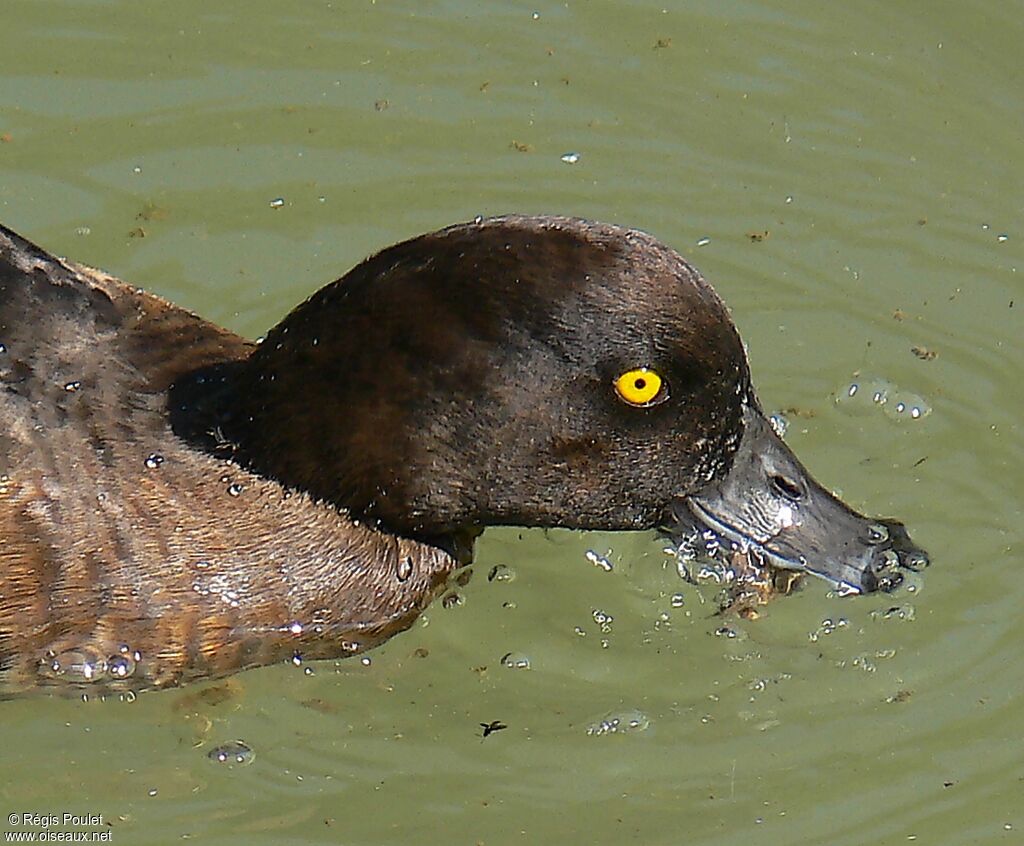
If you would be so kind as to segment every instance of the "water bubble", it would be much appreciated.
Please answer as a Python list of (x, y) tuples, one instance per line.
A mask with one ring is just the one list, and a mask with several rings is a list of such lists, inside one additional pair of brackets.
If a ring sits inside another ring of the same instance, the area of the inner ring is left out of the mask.
[(288, 627), (289, 632), (295, 635), (301, 635), (303, 631), (303, 627), (302, 623), (297, 621), (293, 621)]
[(505, 667), (512, 669), (527, 670), (531, 669), (531, 663), (530, 659), (526, 654), (510, 652), (502, 656), (500, 660), (500, 664)]
[(454, 591), (445, 595), (441, 601), (441, 604), (443, 608), (447, 609), (464, 604), (464, 599), (462, 595)]
[(414, 566), (413, 559), (409, 556), (405, 556), (399, 560), (396, 569), (396, 575), (399, 581), (404, 582), (408, 580), (412, 574)]
[(165, 460), (161, 454), (153, 452), (145, 460), (145, 466), (150, 469), (157, 469)]
[(206, 757), (215, 762), (232, 766), (236, 765), (245, 766), (251, 764), (255, 758), (255, 752), (249, 745), (242, 740), (237, 740), (219, 745), (208, 752)]
[(889, 620), (912, 621), (915, 619), (915, 606), (908, 604), (904, 604), (889, 607), (884, 609), (877, 609), (872, 611), (870, 615), (874, 620)]
[(614, 619), (612, 615), (596, 608), (592, 610), (592, 615), (594, 622), (598, 624), (599, 628), (602, 633), (610, 633)]
[(569, 164), (573, 164), (577, 163), (580, 159), (580, 154), (576, 152), (571, 152), (561, 155), (560, 160), (564, 163)]
[(7, 348), (5, 344), (1, 343), (0, 344), (0, 354), (3, 354), (7, 352)]
[(503, 564), (493, 566), (488, 575), (488, 582), (510, 582), (514, 580), (516, 576), (515, 570), (511, 567)]
[(133, 656), (125, 654), (111, 656), (107, 661), (107, 670), (110, 676), (115, 679), (124, 679), (129, 677), (134, 674), (137, 665)]
[(685, 600), (684, 594), (680, 593), (674, 593), (670, 598), (670, 603), (671, 607), (675, 608), (679, 608), (683, 607)]
[(711, 240), (710, 237), (705, 236), (700, 238), (696, 241), (696, 246), (701, 247), (705, 246), (710, 243)]
[(80, 380), (76, 380), (68, 382), (64, 386), (64, 390), (67, 392), (76, 392), (80, 389), (82, 384)]
[(228, 486), (227, 491), (230, 496), (236, 497), (241, 495), (244, 490), (244, 486), (242, 484), (235, 482), (237, 483), (232, 483)]
[(874, 407), (886, 404), (892, 385), (885, 380), (872, 377), (864, 377), (853, 380), (835, 393), (835, 403), (849, 413), (865, 413)]
[(853, 380), (834, 394), (835, 404), (849, 414), (862, 414), (871, 413), (880, 408), (888, 418), (898, 421), (910, 421), (922, 419), (930, 414), (932, 409), (926, 400), (917, 394), (902, 390), (887, 380), (872, 377)]
[(885, 525), (878, 523), (873, 523), (868, 526), (868, 539), (871, 544), (880, 544), (888, 541), (890, 534), (888, 529)]
[(107, 668), (107, 664), (105, 660), (87, 648), (64, 650), (56, 654), (50, 653), (41, 660), (39, 667), (40, 674), (52, 678), (75, 683), (91, 683), (97, 681), (105, 675)]
[(587, 735), (596, 737), (617, 734), (639, 733), (647, 730), (650, 726), (650, 719), (642, 711), (632, 709), (619, 712), (612, 712), (589, 724), (585, 731)]
[(294, 652), (291, 659), (291, 663), (296, 666), (301, 666), (303, 660), (301, 654), (298, 652)]
[(277, 209), (283, 207), (285, 204), (285, 200), (281, 196), (270, 201), (270, 208)]
[(892, 396), (892, 401), (885, 406), (884, 411), (889, 418), (898, 421), (915, 421), (930, 415), (932, 408), (921, 396), (915, 394), (899, 391)]
[(592, 550), (587, 550), (585, 554), (586, 559), (591, 563), (606, 572), (611, 572), (613, 569), (613, 565), (608, 556), (612, 555), (610, 550), (603, 556)]

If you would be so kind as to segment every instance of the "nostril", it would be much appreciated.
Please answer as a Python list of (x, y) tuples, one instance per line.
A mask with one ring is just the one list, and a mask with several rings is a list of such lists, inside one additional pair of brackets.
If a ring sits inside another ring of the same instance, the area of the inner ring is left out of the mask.
[(780, 474), (775, 474), (769, 477), (770, 484), (776, 493), (792, 501), (798, 501), (803, 498), (804, 493), (802, 488), (799, 483), (788, 478)]

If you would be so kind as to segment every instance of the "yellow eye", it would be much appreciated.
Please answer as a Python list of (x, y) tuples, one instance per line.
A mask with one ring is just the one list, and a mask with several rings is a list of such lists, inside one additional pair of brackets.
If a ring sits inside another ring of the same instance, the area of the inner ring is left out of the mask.
[(614, 386), (620, 398), (628, 404), (639, 407), (647, 407), (661, 402), (667, 399), (667, 392), (664, 388), (663, 380), (655, 371), (642, 367), (625, 372), (614, 381)]

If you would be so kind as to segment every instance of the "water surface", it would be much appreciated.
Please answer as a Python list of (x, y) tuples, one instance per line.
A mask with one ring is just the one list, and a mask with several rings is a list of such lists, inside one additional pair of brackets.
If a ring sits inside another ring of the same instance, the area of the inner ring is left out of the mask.
[[(1016, 844), (1022, 836), (1022, 564), (1021, 314), (1024, 70), (1019, 58), (1024, 26), (1015, 6), (991, 2), (834, 4), (718, 2), (631, 3), (199, 2), (5, 0), (0, 38), (0, 220), (51, 250), (101, 267), (256, 337), (301, 299), (372, 251), (405, 237), (480, 214), (557, 211), (646, 228), (694, 260), (726, 299), (745, 338), (763, 403), (789, 416), (789, 442), (817, 476), (861, 510), (903, 518), (936, 563), (911, 592), (838, 601), (815, 583), (749, 622), (715, 616), (711, 596), (681, 582), (655, 536), (502, 530), (487, 531), (461, 605), (434, 608), (408, 632), (359, 661), (274, 667), (122, 704), (36, 699), (3, 702), (2, 810), (102, 813), (117, 843), (541, 843)], [(850, 385), (879, 382), (893, 393), (893, 403), (835, 402)], [(225, 766), (207, 753), (240, 738), (256, 753), (250, 764)], [(913, 422), (892, 414), (897, 395), (921, 400), (931, 413)], [(486, 580), (494, 565), (510, 567), (515, 580)], [(482, 738), (479, 723), (497, 720), (509, 727)], [(588, 551), (610, 559), (611, 573), (589, 561)]]

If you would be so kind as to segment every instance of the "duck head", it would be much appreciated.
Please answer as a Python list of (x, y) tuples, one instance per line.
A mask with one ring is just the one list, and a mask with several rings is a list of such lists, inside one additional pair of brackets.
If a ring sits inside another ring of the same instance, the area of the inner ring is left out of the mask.
[(894, 584), (898, 569), (927, 561), (898, 523), (866, 519), (817, 484), (767, 422), (753, 391), (743, 345), (724, 305), (708, 283), (680, 255), (644, 233), (569, 218), (509, 216), (458, 225), (388, 248), (298, 306), (225, 381), (216, 424), (244, 463), (395, 533), (444, 545), (464, 530), (494, 524), (610, 530), (674, 526), (677, 533), (697, 525), (779, 567), (815, 573), (852, 593)]

